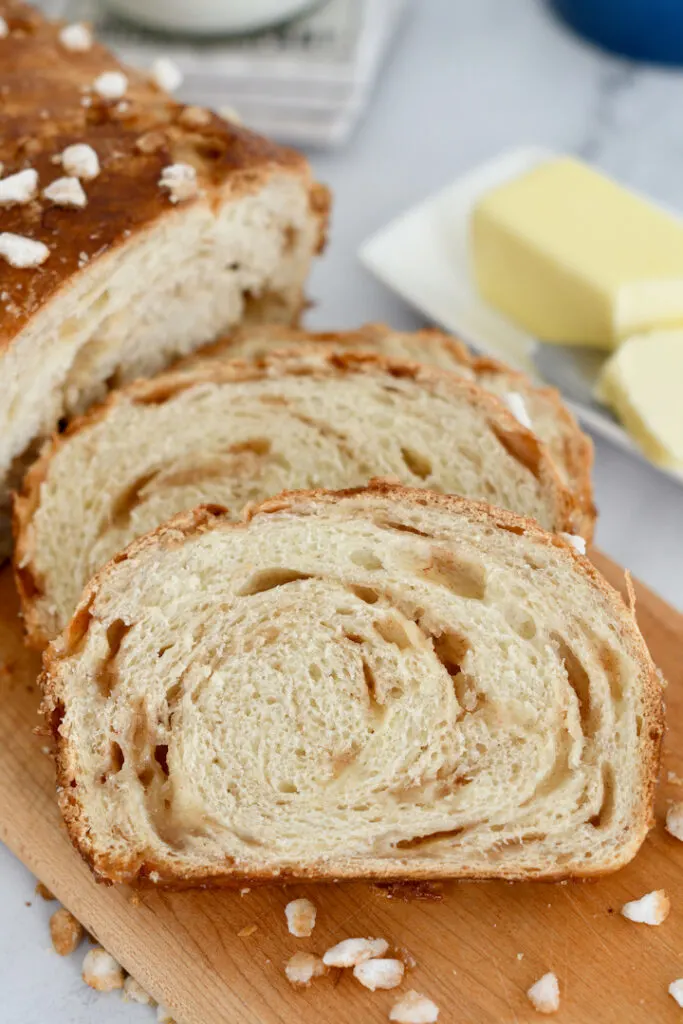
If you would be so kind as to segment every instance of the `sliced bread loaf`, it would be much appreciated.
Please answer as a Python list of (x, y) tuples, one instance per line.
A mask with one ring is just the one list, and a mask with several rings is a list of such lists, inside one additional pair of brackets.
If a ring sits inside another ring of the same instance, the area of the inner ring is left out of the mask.
[(634, 857), (650, 825), (663, 715), (659, 679), (631, 612), (585, 558), (529, 520), (479, 503), (417, 490), (379, 486), (366, 490), (286, 494), (263, 504), (239, 524), (216, 505), (182, 515), (129, 546), (91, 580), (68, 627), (45, 653), (45, 708), (57, 741), (58, 799), (72, 838), (99, 878), (111, 881), (206, 885), (269, 879), (551, 878), (595, 875), (616, 869)]
[(356, 330), (337, 332), (309, 332), (275, 324), (259, 324), (240, 329), (201, 350), (182, 365), (195, 365), (198, 360), (209, 358), (258, 358), (279, 349), (307, 346), (345, 351), (352, 350), (374, 351), (393, 358), (416, 361), (446, 369), (474, 382), (499, 397), (518, 413), (548, 447), (562, 479), (573, 492), (583, 521), (581, 531), (584, 536), (591, 536), (595, 520), (591, 478), (593, 447), (591, 440), (582, 430), (556, 389), (536, 386), (526, 375), (496, 360), (473, 355), (461, 341), (438, 330), (423, 330), (415, 332), (399, 332), (381, 324), (368, 324)]
[(409, 484), (484, 499), (535, 518), (552, 530), (575, 532), (582, 524), (572, 497), (559, 478), (548, 450), (494, 396), (468, 381), (437, 369), (371, 356), (322, 352), (271, 356), (256, 363), (214, 361), (190, 371), (166, 374), (122, 389), (51, 442), (26, 478), (24, 490), (15, 505), (17, 579), (30, 640), (40, 645), (65, 626), (90, 575), (129, 542), (175, 514), (205, 501), (222, 503), (237, 518), (247, 502), (260, 501), (284, 488), (358, 486), (379, 475)]
[(120, 382), (151, 374), (238, 323), (251, 318), (296, 321), (304, 300), (303, 289), (313, 255), (323, 241), (329, 196), (314, 180), (305, 159), (201, 108), (178, 105), (148, 75), (125, 66), (87, 34), (75, 47), (60, 23), (48, 21), (30, 6), (13, 0), (0, 0), (0, 15), (7, 30), (0, 34), (0, 233), (0, 559), (10, 551), (9, 493), (17, 485), (39, 442), (55, 430), (61, 418), (83, 410)]

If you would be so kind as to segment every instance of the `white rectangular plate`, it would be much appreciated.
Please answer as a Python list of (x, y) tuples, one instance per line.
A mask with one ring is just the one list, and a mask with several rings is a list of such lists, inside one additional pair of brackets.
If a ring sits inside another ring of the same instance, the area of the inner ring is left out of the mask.
[[(359, 254), (362, 263), (384, 283), (442, 328), (456, 334), (481, 353), (500, 359), (525, 372), (537, 381), (557, 387), (576, 415), (597, 433), (642, 458), (640, 450), (607, 409), (594, 399), (593, 389), (606, 354), (592, 349), (541, 343), (492, 309), (479, 296), (471, 275), (468, 253), (469, 222), (473, 205), (483, 193), (559, 154), (539, 147), (525, 147), (507, 151), (463, 176), (447, 187), (406, 212), (362, 244)], [(681, 483), (683, 476), (663, 470)]]

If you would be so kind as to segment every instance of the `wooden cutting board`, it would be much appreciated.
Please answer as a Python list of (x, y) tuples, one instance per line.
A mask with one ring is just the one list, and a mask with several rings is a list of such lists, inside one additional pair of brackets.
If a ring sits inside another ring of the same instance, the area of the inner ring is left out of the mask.
[[(668, 729), (658, 804), (658, 823), (635, 862), (616, 875), (593, 883), (546, 884), (450, 883), (441, 887), (442, 900), (402, 899), (365, 884), (256, 889), (244, 894), (226, 892), (144, 893), (137, 902), (130, 891), (97, 886), (67, 840), (55, 807), (53, 768), (44, 737), (35, 736), (39, 658), (24, 651), (12, 580), (7, 569), (0, 576), (0, 837), (152, 995), (174, 1011), (178, 1024), (365, 1024), (386, 1021), (397, 992), (367, 992), (348, 973), (336, 971), (304, 990), (294, 990), (284, 978), (283, 964), (296, 950), (321, 952), (344, 937), (381, 936), (410, 952), (417, 962), (404, 984), (431, 996), (441, 1008), (440, 1024), (478, 1024), (539, 1021), (524, 992), (544, 972), (554, 969), (560, 980), (562, 1004), (556, 1019), (577, 1024), (680, 1021), (683, 1013), (667, 993), (669, 982), (683, 976), (683, 845), (665, 833), (662, 823), (668, 802), (683, 798), (683, 693), (683, 617), (641, 585), (637, 586), (639, 623), (656, 661), (667, 677)], [(660, 928), (629, 923), (618, 914), (624, 901), (664, 887), (672, 897), (672, 914)], [(288, 934), (283, 911), (287, 901), (306, 893), (318, 907), (318, 923), (310, 940), (297, 940)], [(596, 553), (595, 561), (617, 587), (623, 587), (623, 571)]]

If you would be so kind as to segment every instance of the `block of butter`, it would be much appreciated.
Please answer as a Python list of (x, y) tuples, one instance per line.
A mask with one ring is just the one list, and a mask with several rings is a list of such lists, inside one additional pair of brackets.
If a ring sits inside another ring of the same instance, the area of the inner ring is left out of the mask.
[(544, 341), (612, 348), (634, 333), (683, 324), (683, 223), (577, 160), (565, 157), (552, 159), (484, 194), (473, 210), (471, 225), (471, 257), (477, 286), (482, 298), (527, 331)]
[(683, 330), (665, 330), (632, 337), (626, 340), (605, 364), (597, 387), (597, 396), (613, 408), (632, 437), (652, 461), (668, 468), (683, 471)]

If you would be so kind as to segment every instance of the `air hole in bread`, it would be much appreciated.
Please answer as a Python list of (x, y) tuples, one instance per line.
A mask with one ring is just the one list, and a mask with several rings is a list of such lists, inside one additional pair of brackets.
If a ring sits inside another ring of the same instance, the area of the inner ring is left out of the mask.
[(123, 768), (125, 761), (125, 757), (122, 748), (118, 742), (112, 741), (110, 745), (110, 763), (107, 769), (100, 777), (100, 783), (104, 785), (111, 776), (119, 773)]
[(358, 585), (351, 585), (349, 589), (362, 601), (367, 604), (373, 605), (378, 602), (379, 596), (377, 591), (371, 588)]
[(109, 657), (113, 659), (117, 656), (124, 638), (130, 630), (131, 626), (127, 624), (121, 619), (114, 619), (107, 628), (106, 634), (109, 651)]
[(477, 600), (484, 600), (486, 593), (486, 576), (484, 567), (475, 563), (465, 561), (445, 549), (433, 548), (431, 552), (431, 558), (429, 566), (422, 570), (422, 575), (429, 581), (446, 588), (453, 594), (464, 599)]
[(110, 527), (121, 528), (129, 522), (131, 512), (142, 502), (142, 491), (147, 486), (158, 476), (159, 471), (155, 469), (139, 477), (128, 486), (115, 500), (112, 505), (109, 522), (102, 524), (101, 532), (107, 531)]
[(400, 840), (395, 844), (395, 848), (401, 850), (417, 849), (421, 847), (428, 846), (441, 840), (455, 838), (461, 835), (467, 830), (464, 826), (450, 830), (443, 830), (405, 840)]
[(182, 688), (182, 681), (180, 679), (169, 687), (166, 692), (166, 702), (169, 709), (172, 709), (176, 702)]
[(254, 437), (232, 445), (229, 449), (230, 453), (236, 454), (244, 452), (252, 452), (257, 455), (264, 456), (270, 453), (272, 449), (272, 444), (271, 440), (265, 437)]
[(312, 579), (311, 574), (302, 573), (296, 570), (274, 567), (274, 568), (257, 572), (251, 576), (237, 592), (237, 596), (243, 597), (256, 595), (294, 582)]
[(506, 616), (508, 622), (519, 636), (525, 640), (531, 640), (537, 635), (537, 628), (535, 622), (529, 617), (522, 615), (524, 614), (512, 613), (509, 609)]
[[(413, 646), (417, 646), (409, 634), (407, 627), (409, 623), (403, 623), (396, 617), (390, 615), (383, 619), (374, 622), (374, 627), (378, 634), (388, 643), (393, 644), (401, 650), (405, 650)], [(417, 628), (414, 623), (410, 623), (416, 630)]]
[(610, 764), (604, 763), (601, 770), (602, 786), (602, 795), (601, 804), (598, 812), (589, 819), (589, 824), (596, 828), (603, 828), (610, 825), (615, 807), (615, 777), (613, 768)]
[(299, 791), (296, 785), (292, 781), (284, 780), (279, 783), (277, 788), (279, 792), (285, 793), (292, 794), (298, 793)]
[(322, 677), (322, 672), (319, 666), (315, 664), (311, 664), (309, 667), (309, 673), (311, 677), (316, 681), (320, 681)]
[(66, 636), (69, 654), (76, 653), (85, 641), (93, 616), (91, 610), (94, 600), (94, 595), (92, 593), (85, 606), (79, 607), (68, 626)]
[(155, 746), (154, 753), (154, 759), (160, 767), (165, 776), (169, 776), (168, 759), (168, 744), (159, 744)]
[(431, 537), (431, 535), (417, 528), (405, 523), (401, 523), (396, 521), (386, 519), (384, 520), (378, 521), (377, 525), (384, 529), (407, 533), (427, 538)]
[(376, 707), (380, 706), (377, 699), (376, 686), (376, 680), (374, 672), (372, 668), (366, 659), (362, 659), (362, 667), (364, 680), (371, 706)]
[(500, 529), (518, 536), (523, 536), (525, 532), (525, 528), (520, 526), (511, 524), (506, 524), (501, 521), (498, 525)]
[(194, 386), (195, 382), (191, 378), (183, 380), (181, 377), (169, 379), (170, 375), (161, 383), (151, 383), (145, 387), (143, 393), (132, 397), (135, 405), (162, 405), (172, 398)]
[(299, 238), (299, 231), (290, 224), (285, 227), (283, 232), (282, 247), (283, 254), (288, 254), (292, 252), (296, 246)]
[(106, 635), (109, 651), (101, 666), (97, 679), (98, 686), (101, 694), (104, 698), (109, 698), (118, 681), (118, 674), (116, 664), (116, 659), (123, 641), (125, 637), (132, 627), (128, 625), (121, 619), (115, 619), (107, 628)]
[(433, 469), (431, 461), (424, 455), (413, 448), (406, 446), (401, 446), (401, 455), (406, 466), (411, 473), (422, 480), (428, 479)]
[(54, 738), (58, 738), (59, 731), (65, 712), (65, 705), (59, 700), (55, 705), (50, 714), (50, 729)]
[(19, 587), (25, 598), (29, 601), (42, 596), (44, 592), (35, 575), (29, 566), (16, 566), (15, 573)]
[(599, 711), (593, 707), (590, 695), (590, 680), (585, 668), (574, 652), (562, 638), (555, 636), (559, 658), (563, 661), (569, 685), (575, 693), (578, 704), (580, 721), (582, 730), (587, 738), (593, 737), (599, 724), (598, 717)]
[(515, 853), (524, 846), (538, 842), (543, 842), (547, 837), (546, 833), (538, 832), (530, 832), (519, 836), (513, 836), (502, 840), (500, 844), (499, 851), (503, 853)]
[(157, 651), (157, 657), (160, 658), (169, 650), (174, 646), (172, 642), (161, 647)]
[(525, 468), (537, 479), (539, 478), (540, 466), (543, 455), (543, 449), (535, 436), (528, 432), (522, 432), (518, 430), (505, 430), (493, 422), (490, 427), (500, 443), (507, 452), (513, 458)]
[[(454, 633), (445, 633), (440, 636), (433, 638), (433, 645), (436, 656), (453, 680), (461, 674), (461, 664), (469, 649), (469, 644), (465, 638)], [(456, 691), (459, 703), (463, 703)]]
[(623, 699), (623, 687), (619, 662), (616, 652), (608, 644), (602, 644), (599, 649), (599, 658), (606, 675), (610, 689), (611, 694), (615, 704), (620, 705)]
[(372, 552), (365, 549), (360, 549), (351, 552), (350, 557), (351, 561), (356, 565), (370, 571), (383, 569), (383, 562)]
[(365, 642), (365, 638), (358, 634), (347, 632), (343, 632), (346, 639), (355, 644), (362, 644)]

